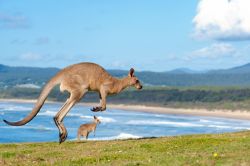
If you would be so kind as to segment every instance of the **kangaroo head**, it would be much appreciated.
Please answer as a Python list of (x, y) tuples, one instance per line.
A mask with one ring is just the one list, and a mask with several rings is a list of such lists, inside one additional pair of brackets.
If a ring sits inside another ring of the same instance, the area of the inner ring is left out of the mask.
[(134, 74), (134, 70), (132, 67), (129, 72), (128, 77), (130, 82), (130, 86), (133, 86), (137, 89), (142, 89), (142, 86), (139, 80)]
[(95, 123), (100, 124), (101, 122), (95, 115), (94, 117), (94, 121)]

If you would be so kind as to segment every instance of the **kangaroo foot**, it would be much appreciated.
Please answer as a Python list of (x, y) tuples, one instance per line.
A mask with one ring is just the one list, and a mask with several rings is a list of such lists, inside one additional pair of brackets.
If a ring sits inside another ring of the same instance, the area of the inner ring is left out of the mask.
[(67, 131), (66, 133), (60, 133), (59, 136), (60, 140), (59, 141), (60, 144), (66, 140), (68, 133), (67, 135)]
[(102, 107), (93, 107), (91, 110), (91, 111), (96, 112), (102, 111)]
[(54, 116), (54, 121), (59, 130), (59, 142), (60, 144), (66, 140), (68, 134), (66, 129), (63, 124), (64, 123), (59, 123), (56, 116), (55, 118)]

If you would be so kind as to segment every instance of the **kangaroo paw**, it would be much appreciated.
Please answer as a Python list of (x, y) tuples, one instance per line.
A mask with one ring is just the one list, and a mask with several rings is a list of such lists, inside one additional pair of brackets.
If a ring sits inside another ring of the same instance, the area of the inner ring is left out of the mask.
[(60, 138), (59, 142), (60, 144), (65, 141), (67, 137), (67, 133), (60, 133)]
[(91, 111), (96, 112), (102, 111), (102, 107), (93, 107), (91, 110)]

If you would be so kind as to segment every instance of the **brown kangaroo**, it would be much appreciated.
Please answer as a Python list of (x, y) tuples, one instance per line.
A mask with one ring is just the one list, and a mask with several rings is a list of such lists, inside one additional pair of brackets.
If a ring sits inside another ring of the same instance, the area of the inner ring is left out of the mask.
[(105, 69), (98, 65), (93, 63), (81, 63), (72, 65), (65, 68), (60, 71), (46, 84), (41, 93), (31, 113), (22, 120), (15, 122), (10, 122), (5, 120), (3, 121), (9, 125), (18, 126), (24, 125), (32, 120), (37, 114), (40, 110), (46, 100), (48, 95), (55, 85), (60, 84), (60, 92), (67, 91), (71, 94), (54, 118), (55, 123), (59, 130), (60, 143), (64, 142), (67, 137), (67, 130), (62, 122), (64, 118), (73, 106), (89, 91), (98, 91), (100, 98), (100, 106), (94, 107), (91, 110), (95, 112), (100, 111), (104, 111), (106, 108), (106, 96), (112, 94), (116, 94), (120, 92), (124, 89), (130, 86), (133, 86), (138, 89), (142, 89), (140, 82), (137, 77), (135, 77), (133, 68), (130, 69), (128, 76), (120, 79), (111, 76)]
[(83, 124), (79, 127), (77, 135), (78, 141), (80, 141), (80, 137), (82, 136), (86, 138), (87, 141), (88, 137), (88, 136), (90, 132), (94, 131), (94, 135), (95, 137), (95, 133), (97, 124), (100, 124), (101, 122), (95, 115), (94, 117), (94, 121), (93, 123)]

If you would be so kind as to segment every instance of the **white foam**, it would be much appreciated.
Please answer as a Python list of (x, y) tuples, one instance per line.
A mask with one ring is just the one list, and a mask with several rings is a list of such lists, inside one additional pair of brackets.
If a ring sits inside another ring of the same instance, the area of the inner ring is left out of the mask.
[(232, 126), (218, 125), (208, 125), (208, 127), (215, 128), (224, 129), (228, 129), (241, 130), (250, 130), (250, 128), (248, 127), (242, 127), (244, 126), (238, 127)]
[[(30, 129), (37, 130), (48, 131), (57, 130), (54, 128), (47, 127), (41, 126), (33, 126), (35, 127), (31, 126), (19, 126), (18, 129)], [(17, 127), (15, 126), (0, 126), (0, 128), (5, 129), (17, 129)]]
[(93, 119), (93, 116), (81, 115), (80, 118)]
[(67, 116), (74, 117), (81, 117), (82, 115), (83, 114), (75, 113), (68, 113)]
[[(93, 116), (84, 115), (77, 113), (70, 113), (66, 116), (73, 117), (79, 117), (85, 119), (92, 119), (90, 120), (94, 119)], [(116, 120), (112, 118), (108, 117), (98, 116), (98, 117), (102, 123), (109, 123), (116, 122)], [(57, 112), (47, 110), (44, 112), (39, 113), (39, 115), (48, 116), (55, 116), (55, 115)]]
[(154, 114), (155, 117), (166, 117), (166, 115), (158, 114)]
[(143, 138), (140, 136), (127, 133), (120, 133), (119, 135), (110, 137), (106, 137), (94, 138), (90, 138), (90, 140), (113, 140), (120, 139), (118, 140), (127, 139), (134, 139)]
[(143, 120), (132, 120), (127, 122), (126, 123), (126, 124), (133, 125), (168, 125), (172, 126), (185, 127), (201, 127), (205, 125), (199, 124), (190, 123), (184, 122), (180, 122), (164, 121), (159, 121)]
[[(92, 116), (83, 116), (82, 114), (76, 113), (68, 113), (67, 116), (72, 117), (88, 118), (94, 119), (93, 118)], [(39, 115), (50, 116), (55, 116), (58, 111), (54, 111), (46, 110), (46, 111), (39, 113)]]
[(101, 122), (105, 123), (109, 123), (116, 122), (116, 120), (112, 118), (108, 117), (104, 117), (100, 116), (97, 118), (99, 118)]
[(31, 107), (19, 106), (11, 105), (5, 104), (7, 105), (0, 105), (0, 109), (2, 110), (13, 111), (30, 111), (33, 109)]
[(55, 116), (56, 112), (47, 110), (47, 111), (39, 113), (38, 115), (49, 116)]
[(211, 123), (212, 121), (204, 119), (200, 119), (199, 121), (203, 123)]
[(215, 121), (204, 119), (200, 119), (199, 122), (203, 123), (216, 124), (225, 124), (225, 122)]
[(135, 138), (142, 138), (139, 136), (127, 133), (121, 133), (115, 138), (118, 139), (122, 139)]
[[(116, 122), (116, 120), (112, 118), (108, 117), (98, 116), (98, 119), (100, 119), (101, 123), (109, 123)], [(80, 116), (81, 118), (94, 119), (93, 116)]]

